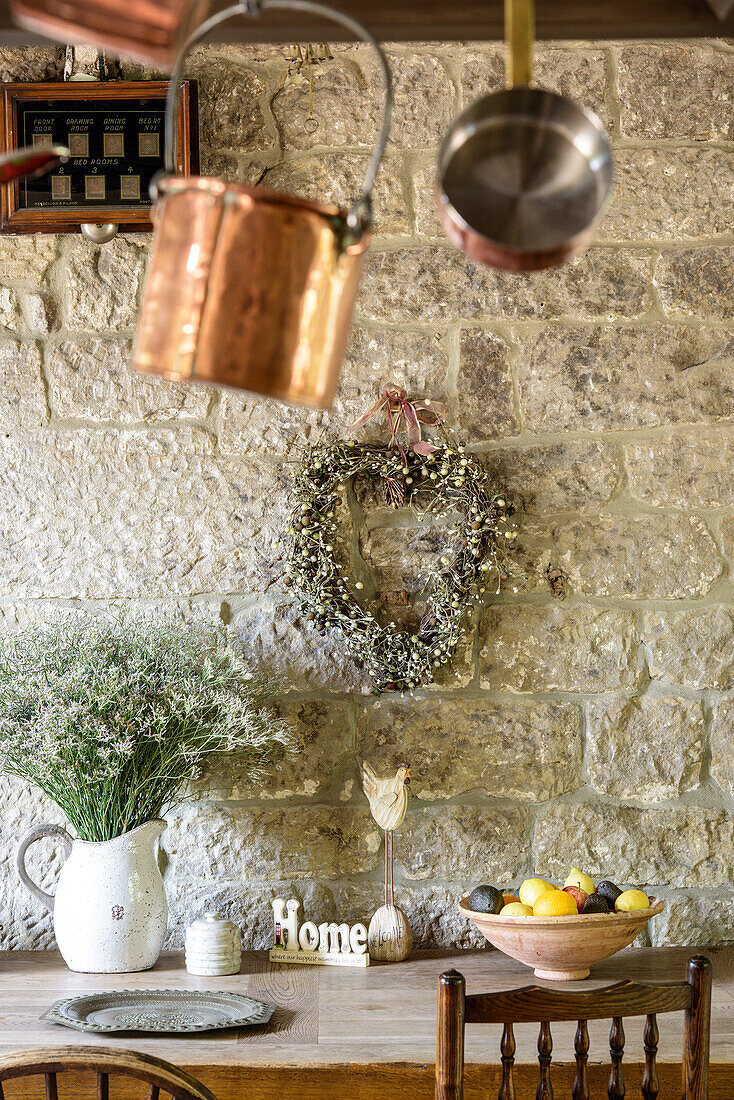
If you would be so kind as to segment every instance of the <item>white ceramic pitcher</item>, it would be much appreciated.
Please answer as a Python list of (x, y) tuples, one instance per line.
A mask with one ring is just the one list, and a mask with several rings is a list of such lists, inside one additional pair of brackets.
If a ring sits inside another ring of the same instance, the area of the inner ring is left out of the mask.
[[(167, 904), (163, 882), (156, 858), (156, 844), (166, 826), (163, 820), (153, 820), (114, 839), (104, 842), (88, 842), (72, 838), (62, 826), (48, 824), (37, 826), (20, 844), (15, 863), (23, 885), (53, 913), (55, 938), (60, 952), (70, 970), (85, 973), (135, 972), (153, 967), (160, 953), (167, 929)], [(25, 854), (31, 844), (44, 837), (60, 838), (64, 846), (66, 856), (55, 895), (47, 894), (30, 879), (25, 866)]]

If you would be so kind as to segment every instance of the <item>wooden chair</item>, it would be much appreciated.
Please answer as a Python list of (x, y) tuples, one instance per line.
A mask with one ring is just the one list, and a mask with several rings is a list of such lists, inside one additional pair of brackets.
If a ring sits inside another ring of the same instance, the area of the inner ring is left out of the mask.
[[(44, 1100), (58, 1100), (58, 1076), (71, 1071), (96, 1073), (96, 1100), (109, 1100), (111, 1077), (133, 1078), (148, 1085), (148, 1100), (158, 1100), (161, 1092), (169, 1094), (175, 1100), (217, 1100), (209, 1090), (188, 1073), (159, 1058), (136, 1053), (130, 1050), (101, 1047), (68, 1046), (57, 1048), (32, 1048), (15, 1051), (0, 1057), (0, 1100), (4, 1098), (2, 1082), (20, 1078), (44, 1076)], [(77, 1098), (78, 1090), (72, 1094)]]
[(622, 1068), (625, 1039), (623, 1017), (645, 1015), (644, 1041), (645, 1061), (641, 1089), (643, 1100), (656, 1100), (659, 1091), (656, 1064), (658, 1040), (657, 1014), (683, 1010), (685, 1019), (681, 1090), (675, 1100), (707, 1100), (711, 1001), (711, 962), (701, 955), (688, 960), (685, 982), (654, 985), (624, 981), (601, 990), (579, 991), (555, 990), (534, 986), (488, 994), (466, 995), (464, 976), (452, 969), (439, 977), (435, 1100), (463, 1100), (465, 1023), (502, 1023), (504, 1027), (500, 1047), (502, 1071), (498, 1100), (516, 1100), (513, 1073), (515, 1049), (513, 1023), (530, 1022), (540, 1023), (538, 1043), (539, 1075), (536, 1100), (554, 1100), (551, 1082), (552, 1021), (578, 1021), (575, 1041), (575, 1071), (572, 1100), (589, 1100), (589, 1089), (587, 1068), (589, 1045), (587, 1020), (612, 1018), (609, 1042), (612, 1066), (607, 1089), (609, 1100), (622, 1100), (625, 1096)]

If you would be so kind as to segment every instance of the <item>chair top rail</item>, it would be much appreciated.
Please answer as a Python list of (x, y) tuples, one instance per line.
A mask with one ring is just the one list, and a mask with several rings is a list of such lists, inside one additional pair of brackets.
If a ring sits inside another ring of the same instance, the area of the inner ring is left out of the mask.
[(44, 1074), (61, 1074), (70, 1070), (87, 1069), (104, 1074), (130, 1076), (152, 1084), (162, 1090), (176, 1096), (193, 1100), (216, 1100), (211, 1092), (187, 1072), (156, 1057), (124, 1049), (103, 1047), (66, 1046), (53, 1048), (28, 1048), (13, 1051), (0, 1056), (0, 1082), (16, 1078)]
[(686, 983), (642, 984), (627, 980), (602, 989), (583, 991), (553, 990), (537, 986), (528, 986), (518, 989), (493, 993), (466, 995), (465, 1018), (467, 1023), (487, 1023), (560, 1021), (602, 1019), (618, 1016), (626, 1017), (678, 1011), (688, 1008), (691, 1003), (691, 987)]

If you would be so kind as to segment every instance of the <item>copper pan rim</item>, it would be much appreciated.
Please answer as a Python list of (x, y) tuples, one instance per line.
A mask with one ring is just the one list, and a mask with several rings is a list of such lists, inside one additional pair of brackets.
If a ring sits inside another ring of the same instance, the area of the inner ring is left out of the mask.
[[(333, 227), (335, 222), (347, 226), (348, 211), (342, 207), (325, 204), (287, 193), (262, 187), (223, 181), (217, 177), (199, 176), (178, 177), (167, 176), (155, 182), (160, 197), (178, 194), (191, 190), (210, 195), (214, 199), (228, 205), (235, 204), (246, 206), (268, 206), (275, 209), (288, 210), (296, 214), (315, 216), (327, 222)], [(371, 234), (367, 230), (344, 250), (350, 254), (358, 254), (367, 248)]]
[(243, 196), (258, 202), (281, 206), (286, 206), (323, 215), (328, 218), (341, 217), (346, 219), (348, 211), (338, 206), (325, 204), (299, 196), (263, 187), (223, 181), (216, 177), (196, 176), (186, 177), (166, 177), (157, 184), (159, 190), (162, 194), (175, 193), (192, 189), (210, 193), (216, 197), (233, 196)]

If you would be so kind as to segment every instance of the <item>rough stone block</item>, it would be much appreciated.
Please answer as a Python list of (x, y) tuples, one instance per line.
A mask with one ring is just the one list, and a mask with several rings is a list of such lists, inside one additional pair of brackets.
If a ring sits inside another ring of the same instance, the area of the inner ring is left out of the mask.
[[(457, 107), (455, 89), (441, 59), (422, 53), (406, 53), (391, 50), (389, 58), (394, 83), (395, 111), (390, 133), (390, 144), (404, 148), (426, 148), (432, 151), (439, 145)], [(376, 62), (371, 56), (364, 70), (369, 87), (376, 90), (381, 103), (382, 90)]]
[(712, 141), (731, 138), (734, 134), (731, 89), (734, 78), (734, 54), (718, 50), (714, 44), (671, 42), (667, 43), (638, 43), (625, 45), (620, 53), (618, 71), (619, 96), (621, 107), (620, 125), (623, 137), (640, 138), (686, 138)]
[(419, 161), (414, 168), (412, 181), (413, 209), (414, 214), (413, 225), (414, 230), (418, 235), (430, 238), (443, 238), (443, 231), (438, 218), (436, 191), (436, 183), (437, 173), (435, 155), (426, 161)]
[(301, 448), (319, 436), (323, 418), (319, 413), (265, 397), (249, 396), (231, 391), (222, 392), (219, 440), (222, 453), (230, 455), (269, 454), (297, 455)]
[(55, 304), (49, 297), (33, 292), (19, 292), (19, 302), (24, 324), (27, 329), (35, 334), (48, 335), (56, 325), (56, 309)]
[(184, 948), (186, 927), (207, 911), (216, 911), (237, 924), (243, 932), (243, 949), (248, 950), (265, 950), (273, 945), (273, 913), (271, 901), (274, 897), (297, 898), (301, 903), (301, 915), (329, 921), (342, 914), (336, 907), (331, 883), (308, 880), (299, 877), (263, 880), (243, 877), (239, 867), (234, 866), (232, 878), (187, 878), (183, 867), (181, 877), (168, 873), (164, 876), (169, 910), (168, 933), (165, 949), (180, 950)]
[(125, 422), (162, 421), (180, 418), (205, 418), (213, 395), (209, 389), (188, 384), (175, 384), (162, 379), (133, 373), (129, 366), (133, 343), (82, 337), (75, 341), (66, 341), (51, 348), (47, 367), (52, 405), (57, 416), (64, 418), (83, 418), (99, 421), (115, 420)]
[(595, 879), (607, 877), (621, 885), (704, 887), (722, 886), (729, 883), (734, 869), (734, 820), (724, 812), (688, 806), (671, 809), (642, 809), (609, 805), (567, 804), (550, 808), (536, 820), (534, 844), (535, 866), (537, 874), (556, 880), (566, 875), (570, 866), (580, 866)]
[(440, 692), (454, 690), (467, 686), (475, 679), (474, 641), (476, 630), (475, 621), (476, 615), (472, 613), (462, 621), (462, 634), (457, 643), (453, 658), (446, 664), (434, 669), (434, 681), (422, 685), (422, 689), (428, 692)]
[(450, 557), (456, 544), (456, 538), (451, 538), (449, 518), (428, 517), (415, 527), (373, 527), (360, 534), (360, 551), (365, 562), (373, 569), (376, 584), (380, 590), (405, 589), (409, 591), (419, 591), (439, 567), (439, 558), (447, 553)]
[(637, 640), (633, 614), (623, 611), (585, 606), (567, 607), (542, 607), (511, 604), (487, 609), (482, 623), (479, 657), (481, 687), (524, 693), (555, 690), (594, 693), (633, 686), (637, 678), (635, 663)]
[(598, 430), (618, 430), (667, 424), (712, 422), (734, 416), (734, 337), (724, 329), (703, 329), (653, 322), (645, 325), (621, 326), (571, 326), (549, 325), (537, 332), (517, 335), (520, 350), (516, 367), (522, 417), (530, 431)]
[(9, 876), (0, 887), (0, 950), (6, 951), (17, 950), (55, 950), (55, 942), (51, 914), (19, 884), (14, 873), (10, 872)]
[(496, 806), (473, 806), (449, 805), (434, 809), (410, 810), (401, 829), (395, 852), (396, 860), (408, 880), (447, 879), (461, 880), (467, 884), (476, 883), (478, 877), (499, 885), (510, 882), (523, 873), (528, 861), (528, 817), (525, 809), (513, 808), (498, 810)]
[(721, 700), (715, 708), (711, 736), (711, 774), (721, 788), (734, 796), (734, 699), (729, 698)]
[(413, 935), (414, 944), (425, 948), (464, 949), (487, 948), (487, 942), (474, 925), (461, 916), (456, 905), (457, 898), (462, 897), (466, 882), (453, 884), (449, 889), (429, 884), (409, 887), (401, 883), (396, 899), (407, 915)]
[(65, 57), (65, 50), (63, 46), (35, 46), (5, 47), (0, 48), (0, 82), (29, 82), (62, 81)]
[(597, 235), (602, 239), (653, 241), (658, 240), (685, 241), (698, 238), (710, 238), (730, 233), (731, 223), (727, 213), (734, 203), (734, 153), (725, 150), (706, 148), (668, 150), (656, 148), (615, 149), (615, 182), (610, 206)]
[[(318, 126), (312, 134), (306, 126), (309, 109), (309, 86), (306, 66), (299, 72), (291, 71), (273, 101), (272, 105), (284, 148), (309, 149), (312, 145), (357, 147), (370, 146), (376, 143), (382, 116), (384, 96), (381, 76), (375, 59), (367, 52), (345, 51), (328, 64), (312, 68), (312, 110)], [(438, 143), (455, 109), (454, 89), (441, 61), (431, 55), (401, 52), (390, 54), (395, 104), (390, 136), (391, 145), (404, 148), (434, 148)]]
[[(383, 902), (383, 887), (379, 881), (329, 879), (318, 881), (295, 878), (262, 881), (249, 878), (244, 882), (239, 874), (229, 880), (175, 878), (168, 873), (166, 883), (169, 908), (169, 932), (165, 948), (175, 950), (183, 949), (186, 927), (204, 911), (218, 911), (243, 928), (243, 947), (247, 950), (263, 950), (272, 946), (273, 922), (270, 900), (273, 896), (296, 897), (301, 903), (301, 913), (318, 920), (345, 920), (349, 923), (360, 921), (368, 924), (371, 916)], [(461, 917), (455, 903), (465, 884), (460, 883), (451, 887), (403, 883), (396, 878), (396, 900), (406, 913), (412, 929), (414, 944), (423, 948), (477, 948), (486, 946), (486, 942), (472, 925)], [(51, 946), (50, 922), (43, 921), (49, 927), (48, 942), (36, 946)], [(5, 912), (0, 894), (0, 916)]]
[(55, 317), (54, 307), (50, 300), (40, 294), (8, 287), (0, 287), (0, 325), (13, 333), (22, 333), (26, 330), (34, 334), (46, 335), (51, 331)]
[(715, 897), (700, 897), (676, 896), (666, 898), (666, 908), (649, 924), (652, 946), (701, 946), (734, 944), (734, 897), (728, 892), (717, 891)]
[(201, 175), (215, 176), (228, 182), (241, 183), (250, 186), (256, 186), (261, 180), (264, 174), (270, 167), (276, 155), (275, 150), (262, 156), (249, 157), (235, 153), (223, 152), (206, 147), (200, 150)]
[[(439, 333), (384, 330), (355, 327), (352, 331), (347, 349), (340, 382), (333, 409), (325, 418), (325, 423), (340, 436), (344, 435), (349, 425), (381, 396), (386, 385), (392, 383), (405, 388), (412, 399), (425, 397), (447, 402), (447, 355)], [(388, 437), (386, 414), (382, 413), (360, 431), (359, 439), (385, 441)]]
[[(349, 154), (314, 155), (283, 161), (266, 171), (260, 181), (265, 187), (298, 195), (317, 202), (337, 205), (348, 211), (359, 198), (369, 159), (368, 154)], [(372, 193), (374, 217), (373, 232), (380, 235), (408, 234), (410, 225), (404, 184), (401, 177), (401, 163), (398, 157), (386, 157), (382, 164)]]
[(612, 515), (560, 525), (553, 530), (553, 564), (562, 570), (575, 590), (591, 595), (608, 597), (689, 599), (703, 596), (722, 572), (722, 565), (716, 545), (702, 521), (696, 517), (674, 515), (636, 516)]
[(41, 355), (36, 344), (13, 342), (0, 344), (0, 428), (15, 429), (20, 426), (27, 430), (37, 429), (48, 421), (48, 415), (44, 387), (41, 372)]
[(233, 879), (254, 878), (268, 880), (286, 877), (338, 876), (368, 872), (376, 868), (382, 841), (380, 832), (366, 807), (311, 805), (283, 808), (249, 809), (232, 804), (199, 803), (168, 815), (168, 828), (162, 837), (162, 846), (167, 855), (173, 878)]
[(376, 143), (381, 116), (381, 88), (373, 84), (368, 86), (359, 57), (346, 55), (322, 66), (316, 65), (311, 69), (312, 92), (311, 102), (313, 115), (318, 124), (315, 132), (310, 132), (312, 125), (306, 125), (309, 114), (309, 82), (305, 65), (300, 72), (292, 69), (271, 103), (283, 148), (306, 150), (317, 144), (322, 146), (369, 147)]
[(650, 674), (655, 679), (694, 688), (711, 688), (728, 691), (734, 684), (734, 609), (718, 606), (703, 608), (693, 608), (678, 612), (666, 611), (649, 611), (644, 614), (642, 636)]
[(258, 798), (265, 801), (286, 799), (292, 797), (317, 798), (337, 782), (343, 769), (348, 768), (353, 758), (353, 734), (347, 706), (343, 703), (319, 700), (295, 702), (284, 700), (272, 706), (273, 713), (285, 721), (293, 739), (290, 752), (281, 762), (272, 766), (256, 781), (242, 776), (236, 756), (229, 757), (213, 768), (202, 789), (213, 793), (215, 797), (231, 800)]
[[(406, 914), (412, 930), (414, 947), (464, 949), (488, 947), (486, 942), (474, 925), (461, 916), (456, 905), (457, 899), (464, 895), (466, 884), (461, 882), (435, 885), (400, 881), (396, 871), (395, 900)], [(377, 882), (334, 883), (330, 891), (333, 896), (334, 913), (351, 923), (370, 917), (384, 902), (381, 883)], [(400, 846), (401, 838), (397, 834), (395, 844)]]
[(699, 785), (703, 751), (703, 714), (699, 702), (677, 698), (661, 698), (647, 695), (639, 698), (591, 700), (589, 707), (586, 766), (591, 785), (600, 792), (617, 798), (634, 799), (647, 803), (672, 798)]
[(727, 426), (705, 431), (680, 431), (671, 436), (660, 437), (644, 442), (630, 442), (626, 448), (630, 493), (644, 503), (659, 506), (675, 506), (685, 509), (695, 508), (720, 507), (734, 504), (734, 428)]
[(493, 333), (477, 329), (464, 329), (460, 336), (460, 362), (457, 383), (459, 396), (458, 409), (458, 422), (463, 433), (473, 440), (480, 442), (500, 436), (517, 434), (520, 426), (514, 406), (512, 379), (510, 364), (510, 350), (505, 340)]
[[(319, 438), (324, 427), (330, 427), (338, 437), (343, 436), (351, 423), (377, 400), (387, 383), (404, 386), (412, 397), (428, 396), (437, 400), (446, 400), (446, 359), (440, 336), (429, 333), (401, 331), (384, 331), (354, 328), (347, 349), (338, 392), (331, 413), (321, 414), (263, 398), (251, 398), (229, 393), (224, 398), (220, 444), (222, 451), (229, 454), (261, 453), (288, 454)], [(362, 440), (386, 440), (386, 421), (383, 413), (369, 423), (359, 434)]]
[[(0, 775), (0, 890), (0, 950), (47, 949), (54, 947), (51, 917), (45, 908), (20, 884), (15, 866), (18, 843), (35, 827), (46, 822), (63, 824), (64, 818), (57, 807), (27, 783)], [(53, 892), (60, 871), (64, 861), (63, 850), (59, 842), (49, 839), (35, 844), (29, 849), (26, 858), (26, 866), (33, 881), (46, 891)]]
[(481, 456), (482, 463), (491, 475), (494, 486), (501, 492), (522, 512), (536, 514), (553, 512), (594, 510), (611, 499), (615, 492), (618, 479), (613, 447), (605, 442), (574, 441), (527, 447), (503, 447), (490, 450)]
[(338, 630), (329, 630), (322, 636), (303, 616), (296, 600), (286, 599), (276, 603), (257, 605), (243, 609), (237, 613), (233, 621), (234, 629), (245, 645), (246, 651), (252, 654), (265, 669), (281, 678), (291, 689), (359, 692), (371, 690), (371, 681), (358, 664), (349, 644)]
[(404, 761), (415, 763), (410, 795), (427, 801), (449, 798), (477, 790), (491, 797), (543, 802), (582, 785), (581, 762), (580, 712), (576, 706), (559, 703), (496, 703), (483, 698), (409, 700), (387, 697), (362, 705), (357, 730), (357, 756), (370, 762), (380, 774), (388, 774)]
[(100, 246), (93, 246), (83, 238), (71, 240), (63, 261), (63, 313), (67, 325), (74, 328), (81, 323), (85, 329), (99, 331), (132, 329), (137, 325), (139, 296), (142, 284), (147, 254), (146, 248), (135, 237), (118, 236), (108, 243)]
[(655, 281), (664, 310), (671, 317), (690, 316), (706, 319), (731, 321), (734, 316), (734, 304), (732, 300), (731, 289), (734, 278), (734, 247), (720, 246), (705, 247), (661, 253), (655, 269)]
[(393, 322), (447, 323), (459, 319), (489, 319), (493, 318), (536, 319), (561, 317), (590, 318), (623, 316), (632, 319), (648, 309), (648, 257), (641, 251), (592, 249), (573, 262), (551, 271), (524, 275), (502, 273), (473, 263), (458, 251), (439, 246), (418, 247), (368, 253), (357, 309), (366, 318)]
[(0, 325), (10, 332), (17, 332), (23, 328), (23, 322), (20, 307), (18, 292), (13, 289), (3, 286), (0, 290)]
[(724, 554), (730, 559), (734, 560), (734, 518), (729, 518), (721, 521), (721, 535)]
[[(219, 459), (208, 453), (209, 437), (182, 429), (180, 433), (95, 431), (0, 438), (3, 470), (3, 522), (0, 528), (0, 596), (19, 598), (108, 598), (156, 595), (163, 590), (176, 597), (206, 592), (236, 592), (257, 589), (281, 572), (274, 564), (275, 544), (283, 529), (289, 507), (287, 472), (262, 462)], [(246, 553), (247, 548), (257, 546), (257, 553)]]
[(0, 237), (0, 270), (3, 280), (23, 281), (31, 283), (36, 287), (44, 279), (57, 254), (58, 238), (50, 235), (34, 235), (24, 236), (9, 235)]
[(215, 63), (195, 55), (187, 66), (187, 74), (199, 80), (199, 111), (202, 143), (216, 149), (259, 150), (275, 146), (275, 137), (264, 115), (263, 101), (266, 90), (265, 84), (255, 72), (228, 58), (219, 57)]
[[(607, 128), (611, 127), (612, 119), (607, 103), (609, 81), (604, 51), (600, 49), (555, 47), (538, 44), (535, 50), (533, 80), (538, 86), (575, 99), (597, 113)], [(501, 50), (490, 47), (478, 52), (472, 51), (464, 62), (461, 71), (462, 100), (465, 105), (482, 96), (502, 89), (505, 84), (504, 60)]]

